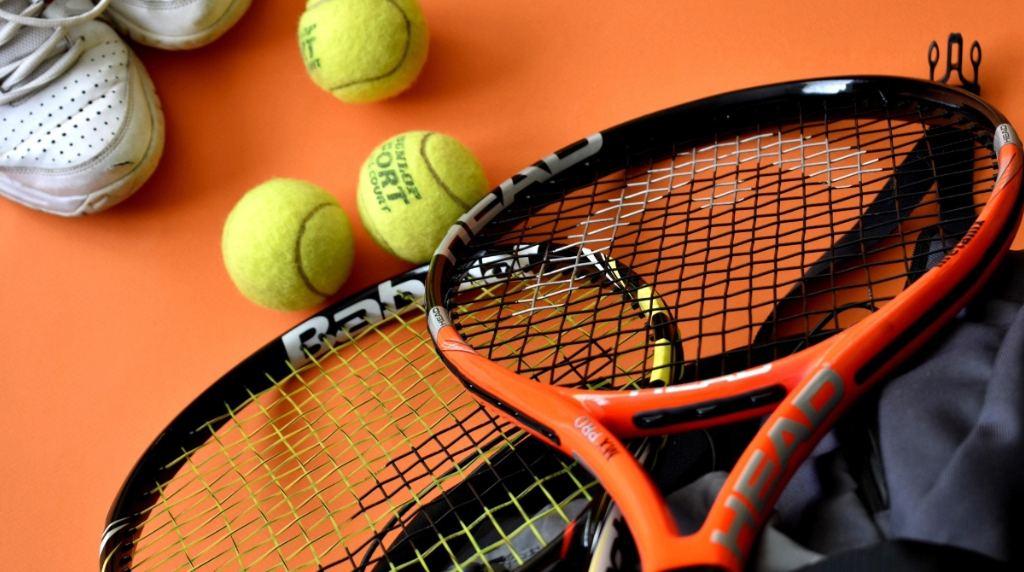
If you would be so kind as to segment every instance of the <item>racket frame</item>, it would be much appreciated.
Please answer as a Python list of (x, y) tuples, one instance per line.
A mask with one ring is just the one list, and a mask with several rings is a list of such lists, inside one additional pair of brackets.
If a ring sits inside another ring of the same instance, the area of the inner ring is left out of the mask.
[[(720, 95), (649, 115), (592, 136), (553, 154), (502, 183), (453, 226), (433, 257), (427, 285), (428, 326), (441, 359), (478, 399), (515, 423), (580, 461), (595, 475), (621, 509), (637, 543), (645, 572), (700, 566), (740, 572), (758, 532), (785, 484), (823, 435), (853, 402), (945, 325), (985, 283), (1009, 247), (1021, 218), (1022, 197), (1020, 193), (1022, 153), (1019, 139), (1002, 115), (982, 100), (962, 90), (930, 82), (890, 77), (853, 77), (787, 83)], [(637, 137), (652, 144), (686, 130), (723, 106), (742, 110), (749, 103), (775, 100), (783, 102), (792, 95), (825, 95), (875, 88), (907, 94), (978, 116), (994, 125), (998, 172), (991, 197), (968, 232), (934, 270), (926, 273), (896, 298), (844, 332), (799, 353), (744, 372), (683, 385), (627, 392), (597, 392), (539, 384), (487, 359), (468, 346), (452, 325), (444, 307), (445, 285), (456, 261), (477, 232), (520, 196), (557, 202), (560, 188), (572, 190), (622, 166), (601, 166), (601, 159), (624, 154)], [(620, 439), (697, 429), (772, 414), (727, 479), (702, 528), (692, 536), (680, 536), (670, 511), (648, 475), (625, 450)], [(726, 411), (677, 423), (662, 423), (667, 410)], [(748, 400), (734, 412), (723, 406), (738, 399)]]
[(195, 450), (231, 418), (226, 412), (242, 406), (256, 394), (274, 385), (274, 380), (282, 379), (329, 350), (334, 340), (342, 340), (401, 311), (423, 295), (428, 266), (422, 266), (365, 289), (322, 310), (267, 344), (233, 368), (192, 401), (159, 435), (140, 458), (122, 485), (108, 514), (99, 552), (101, 571), (120, 571), (131, 563), (131, 552), (138, 528), (161, 497), (159, 491), (154, 489), (154, 483), (163, 483), (175, 475), (190, 452)]

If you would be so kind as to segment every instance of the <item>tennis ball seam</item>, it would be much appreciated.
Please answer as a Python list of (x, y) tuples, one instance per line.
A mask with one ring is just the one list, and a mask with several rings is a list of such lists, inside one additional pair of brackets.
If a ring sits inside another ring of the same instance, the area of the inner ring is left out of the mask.
[(325, 298), (330, 297), (331, 294), (322, 292), (313, 285), (311, 280), (304, 271), (301, 252), (302, 248), (302, 241), (308, 224), (317, 213), (325, 208), (338, 206), (331, 203), (324, 203), (317, 206), (310, 211), (302, 221), (297, 236), (295, 243), (295, 263), (297, 272), (307, 289), (311, 292)]
[(420, 153), (429, 171), (437, 183), (452, 201), (462, 207), (464, 211), (468, 211), (473, 206), (467, 204), (454, 194), (445, 182), (441, 178), (435, 169), (430, 159), (427, 154), (426, 147), (428, 139), (435, 134), (431, 132), (422, 137), (420, 148)]
[[(336, 91), (348, 88), (359, 84), (368, 83), (384, 79), (396, 73), (401, 69), (407, 58), (412, 40), (411, 21), (405, 11), (393, 0), (384, 0), (395, 7), (404, 20), (406, 33), (404, 50), (402, 56), (396, 65), (390, 70), (378, 76), (364, 79), (360, 79), (336, 86), (331, 87), (330, 91)], [(307, 8), (308, 11), (321, 4), (333, 0), (323, 0)]]

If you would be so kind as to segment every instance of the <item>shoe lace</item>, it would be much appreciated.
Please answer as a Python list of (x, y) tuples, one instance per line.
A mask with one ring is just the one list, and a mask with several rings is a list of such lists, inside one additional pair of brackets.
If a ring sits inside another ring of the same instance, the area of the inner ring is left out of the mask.
[[(106, 9), (112, 0), (102, 0), (89, 10), (78, 15), (62, 18), (44, 18), (40, 15), (51, 0), (31, 0), (30, 4), (18, 14), (0, 9), (0, 50), (11, 44), (24, 28), (54, 28), (48, 39), (26, 55), (0, 67), (0, 105), (11, 103), (47, 85), (72, 67), (85, 49), (83, 38), (76, 38), (68, 44), (68, 28), (96, 18)], [(58, 55), (41, 74), (34, 75), (45, 64)]]

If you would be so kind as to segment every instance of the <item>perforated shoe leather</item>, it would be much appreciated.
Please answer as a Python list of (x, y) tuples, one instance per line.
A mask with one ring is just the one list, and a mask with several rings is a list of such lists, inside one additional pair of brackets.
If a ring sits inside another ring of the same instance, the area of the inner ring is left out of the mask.
[(0, 195), (34, 209), (69, 217), (101, 211), (127, 198), (147, 180), (157, 166), (164, 144), (164, 119), (152, 82), (139, 60), (110, 26), (96, 19), (110, 1), (104, 0), (95, 6), (88, 0), (0, 0)]

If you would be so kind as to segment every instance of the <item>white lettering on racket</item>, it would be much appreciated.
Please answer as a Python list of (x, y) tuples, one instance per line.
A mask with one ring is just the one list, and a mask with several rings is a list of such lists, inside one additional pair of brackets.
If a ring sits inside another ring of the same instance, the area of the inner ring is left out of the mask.
[(466, 270), (468, 280), (460, 283), (460, 289), (476, 288), (487, 285), (501, 283), (514, 274), (525, 275), (532, 275), (530, 258), (540, 253), (540, 244), (531, 245), (517, 245), (508, 253), (503, 253), (482, 257)]
[[(757, 515), (761, 514), (780, 483), (781, 477), (787, 470), (792, 453), (814, 435), (828, 416), (842, 400), (845, 389), (843, 379), (832, 369), (823, 369), (793, 398), (793, 405), (805, 416), (806, 420), (788, 418), (780, 415), (767, 430), (772, 450), (766, 451), (759, 448), (754, 451), (740, 473), (724, 505), (733, 512), (734, 516), (727, 530), (715, 529), (711, 534), (711, 540), (727, 548), (742, 562), (743, 556), (739, 539), (744, 528), (753, 533)], [(831, 394), (822, 395), (822, 390), (831, 390)]]
[(604, 432), (599, 430), (597, 425), (588, 417), (584, 416), (580, 416), (575, 421), (574, 425), (588, 441), (597, 446), (601, 453), (609, 460), (617, 454), (618, 450), (614, 443), (608, 438)]
[(386, 281), (379, 285), (375, 296), (369, 296), (337, 310), (328, 315), (316, 315), (280, 337), (288, 360), (295, 369), (310, 362), (310, 356), (316, 357), (321, 355), (340, 340), (350, 339), (353, 334), (393, 314), (412, 299), (421, 299), (425, 292), (425, 286), (420, 280), (407, 280), (398, 284)]
[(572, 166), (596, 154), (602, 148), (603, 140), (601, 133), (597, 133), (578, 143), (564, 156), (555, 153), (528, 167), (500, 184), (498, 189), (483, 198), (466, 213), (458, 219), (458, 223), (453, 225), (436, 251), (434, 256), (441, 255), (454, 262), (454, 258), (450, 251), (450, 247), (458, 237), (464, 244), (500, 212), (513, 203), (518, 193), (532, 184), (542, 182)]

